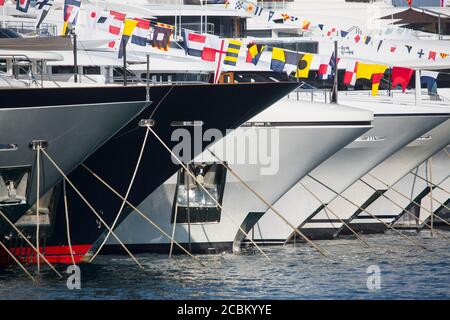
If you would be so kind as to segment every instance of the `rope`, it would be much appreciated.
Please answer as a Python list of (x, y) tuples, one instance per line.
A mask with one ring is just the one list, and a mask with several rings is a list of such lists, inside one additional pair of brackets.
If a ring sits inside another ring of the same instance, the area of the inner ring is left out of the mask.
[[(445, 220), (438, 216), (439, 215), (434, 214), (432, 210), (431, 211), (427, 209), (417, 202), (409, 198), (405, 195), (399, 191), (398, 191), (381, 180), (369, 173), (369, 175), (395, 192), (413, 203), (418, 206), (422, 209), (439, 219), (443, 219), (441, 220), (450, 226), (450, 224)], [(430, 198), (435, 201), (442, 205), (446, 206), (433, 198), (432, 195), (429, 194)], [(383, 194), (384, 198), (385, 197), (390, 201), (398, 206), (400, 206), (393, 201), (388, 198)], [(408, 212), (407, 210), (404, 211)], [(404, 210), (403, 207), (402, 210)]]
[(68, 211), (68, 204), (66, 188), (66, 181), (64, 178), (63, 183), (63, 193), (64, 203), (66, 222), (66, 227), (67, 237), (70, 253), (73, 265), (76, 265), (73, 252), (71, 240), (70, 229), (70, 225)]
[(182, 166), (204, 191), (213, 201), (230, 220), (250, 241), (258, 250), (259, 251), (270, 261), (270, 259), (267, 255), (251, 238), (242, 228), (242, 227), (238, 225), (232, 217), (224, 211), (222, 206), (214, 197), (197, 179), (186, 167), (182, 162), (172, 151), (162, 140), (153, 130), (150, 126), (147, 125), (149, 129), (152, 133), (163, 146), (181, 166)]
[[(135, 211), (140, 214), (140, 216), (152, 225), (157, 229), (165, 236), (170, 240), (174, 240), (172, 241), (182, 250), (188, 255), (196, 261), (203, 266), (205, 266), (198, 258), (193, 255), (182, 246), (176, 241), (172, 238), (162, 229), (155, 223), (150, 219), (140, 210), (132, 204), (127, 200), (126, 201), (127, 205), (128, 205)], [(84, 164), (82, 164), (82, 166), (105, 186), (111, 191), (118, 197), (123, 200), (125, 200), (125, 198), (123, 197), (113, 188), (105, 181)]]
[(12, 223), (6, 215), (0, 210), (0, 216), (7, 221), (10, 226), (20, 235), (31, 248), (35, 251), (50, 268), (60, 277), (58, 278), (63, 278), (62, 276), (53, 266), (37, 249), (20, 230), (16, 227), (14, 223)]
[(321, 254), (326, 257), (326, 255), (321, 248), (320, 248), (313, 242), (308, 238), (299, 230), (289, 222), (286, 218), (258, 193), (251, 187), (236, 173), (226, 164), (213, 152), (209, 149), (207, 149), (221, 164), (223, 166), (246, 188), (260, 200), (269, 208), (279, 217), (291, 228), (293, 229), (294, 233), (296, 233)]
[[(400, 236), (414, 244), (419, 247), (425, 250), (427, 250), (427, 248), (423, 245), (411, 239), (407, 236), (398, 230), (389, 225), (371, 213), (366, 210), (366, 209), (359, 206), (355, 203), (346, 197), (342, 195), (339, 196), (360, 210), (364, 211), (366, 213), (384, 225), (388, 228), (399, 234)], [(328, 186), (316, 179), (310, 175), (307, 176), (316, 181), (332, 192), (338, 194), (338, 193)]]
[(0, 245), (3, 249), (16, 263), (31, 279), (34, 282), (36, 282), (36, 280), (28, 271), (23, 265), (15, 256), (14, 254), (10, 252), (8, 248), (4, 245), (2, 241), (0, 241)]
[(431, 229), (430, 227), (431, 237), (433, 237), (434, 233), (434, 222), (433, 203), (433, 199), (432, 194), (433, 196), (432, 179), (432, 158), (429, 158), (428, 161), (428, 166), (429, 180), (428, 184), (430, 192), (429, 191), (430, 197), (430, 211), (431, 209), (430, 221)]
[(361, 236), (342, 219), (330, 208), (324, 203), (308, 188), (300, 181), (301, 186), (309, 193), (318, 201), (329, 211), (342, 223), (362, 242), (369, 248), (370, 247), (366, 240)]
[[(362, 179), (360, 179), (360, 181), (367, 185), (370, 188), (398, 207), (403, 211), (411, 216), (418, 222), (425, 226), (426, 226), (431, 229), (433, 227), (415, 215), (410, 211), (405, 208), (404, 208), (399, 204), (385, 195), (385, 194), (379, 191), (368, 183)], [(385, 184), (389, 189), (394, 191), (400, 194), (404, 197), (409, 201), (412, 201), (408, 197), (398, 192), (393, 188), (377, 179), (380, 183)], [(448, 239), (448, 237), (447, 237), (442, 234), (441, 235), (443, 238)], [(418, 206), (422, 208), (420, 205), (413, 201), (413, 203), (417, 204)]]
[[(438, 185), (431, 183), (431, 185), (436, 188), (450, 195), (450, 192), (444, 189)], [(430, 183), (428, 180), (413, 172), (411, 172), (409, 173), (428, 183)], [(450, 175), (446, 177), (441, 183), (450, 177)]]
[[(148, 137), (149, 133), (149, 132), (148, 128), (145, 133), (144, 139), (141, 147), (137, 162), (131, 179), (124, 199), (118, 211), (114, 221), (111, 227), (111, 230), (114, 230), (122, 212), (125, 206), (125, 205), (130, 193), (136, 177), (137, 173), (138, 172), (143, 155)], [(96, 257), (103, 248), (106, 243), (111, 235), (111, 231), (109, 231), (99, 247), (89, 261), (91, 264)]]
[[(111, 230), (110, 228), (93, 207), (69, 179), (56, 163), (53, 160), (48, 154), (45, 150), (41, 150), (44, 154), (50, 161), (60, 173), (69, 184), (79, 196), (95, 215), (102, 224), (109, 230)], [(114, 237), (119, 243), (122, 247), (141, 269), (144, 269), (142, 265), (140, 263), (134, 256), (117, 236), (115, 233), (111, 231)]]

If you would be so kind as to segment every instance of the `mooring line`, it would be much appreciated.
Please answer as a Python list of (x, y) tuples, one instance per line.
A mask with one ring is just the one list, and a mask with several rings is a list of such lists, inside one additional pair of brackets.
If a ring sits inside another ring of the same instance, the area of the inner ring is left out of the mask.
[[(399, 204), (372, 186), (361, 178), (360, 177), (360, 181), (367, 185), (370, 188), (382, 196), (390, 202), (392, 203), (403, 211), (411, 216), (418, 222), (425, 226), (426, 226), (431, 229), (432, 227), (424, 221), (405, 208), (404, 208)], [(408, 197), (404, 195), (399, 192), (399, 193), (409, 201), (412, 201)], [(387, 190), (390, 190), (397, 191), (394, 189), (386, 184), (386, 185), (389, 189)], [(444, 234), (439, 233), (443, 238), (447, 239), (449, 238), (443, 235)], [(378, 181), (383, 184), (385, 184), (380, 180)], [(372, 177), (377, 180), (376, 177)], [(370, 172), (369, 175), (371, 175)], [(415, 203), (414, 200), (413, 203)], [(421, 207), (420, 204), (419, 207)]]
[[(122, 212), (126, 204), (126, 200), (128, 199), (129, 195), (134, 184), (134, 182), (138, 172), (147, 142), (149, 133), (149, 130), (147, 129), (142, 143), (136, 165), (134, 170), (129, 184), (125, 196), (125, 200), (123, 200), (111, 227), (111, 230), (114, 230)], [(102, 249), (108, 240), (111, 234), (112, 233), (108, 231), (107, 235), (103, 240), (101, 244), (89, 261), (91, 264), (93, 261)]]
[(60, 277), (58, 278), (63, 278), (62, 276), (55, 268), (45, 257), (45, 256), (41, 254), (28, 238), (16, 227), (14, 223), (13, 224), (6, 215), (0, 210), (0, 215), (4, 220), (8, 222), (8, 223), (22, 238), (36, 253), (36, 254), (40, 256), (45, 263)]
[(142, 269), (144, 269), (144, 268), (138, 260), (134, 256), (117, 236), (110, 228), (106, 223), (96, 211), (90, 203), (81, 193), (61, 169), (48, 154), (45, 150), (41, 149), (44, 154), (55, 167), (64, 178), (74, 190), (78, 195), (94, 214), (103, 225), (109, 230), (111, 230), (112, 234), (122, 247), (128, 254), (137, 265)]
[[(360, 235), (348, 224), (341, 218), (330, 208), (323, 202), (320, 199), (317, 195), (316, 195), (300, 181), (300, 185), (318, 201), (324, 208), (324, 210), (328, 210), (329, 211), (343, 224), (362, 242), (369, 248), (370, 248), (370, 246), (364, 238)], [(291, 238), (290, 236), (288, 239)]]
[(221, 164), (225, 168), (246, 188), (253, 194), (263, 203), (270, 209), (292, 229), (293, 229), (293, 232), (297, 234), (322, 255), (327, 256), (322, 249), (307, 237), (299, 230), (294, 226), (276, 209), (265, 199), (255, 190), (247, 183), (232, 169), (212, 151), (208, 148), (206, 148)]
[(168, 239), (173, 241), (179, 248), (194, 260), (203, 266), (205, 266), (202, 261), (201, 261), (187, 250), (180, 244), (171, 237), (161, 228), (149, 218), (140, 210), (123, 197), (122, 195), (112, 187), (104, 180), (84, 164), (80, 165), (90, 173), (106, 187), (118, 197), (123, 200), (135, 211), (144, 219), (148, 222), (164, 235)]
[[(384, 182), (380, 179), (369, 173), (369, 175), (375, 179), (376, 180), (383, 184), (391, 190), (392, 190), (403, 197), (409, 201), (410, 201), (421, 208), (435, 217), (442, 220), (444, 222), (448, 225), (450, 226), (450, 223), (449, 223), (437, 215), (433, 212), (424, 207), (420, 204), (414, 200), (405, 195), (401, 192), (390, 186)], [(401, 207), (401, 206), (390, 199), (385, 195), (384, 194), (382, 195), (388, 199), (388, 200)], [(435, 200), (441, 205), (442, 205), (439, 201)], [(430, 196), (431, 199), (434, 200), (434, 198)], [(404, 210), (408, 212), (407, 210), (402, 208), (402, 210)], [(423, 223), (425, 222), (420, 222)]]
[(3, 249), (16, 263), (24, 272), (26, 274), (30, 277), (33, 282), (36, 282), (36, 280), (28, 271), (20, 261), (16, 258), (14, 254), (10, 252), (8, 248), (6, 246), (2, 241), (0, 241), (0, 245)]
[(198, 180), (186, 167), (183, 163), (172, 151), (148, 124), (147, 126), (151, 132), (157, 139), (162, 145), (172, 156), (188, 173), (197, 183), (212, 200), (230, 220), (234, 224), (250, 241), (268, 260), (271, 260), (267, 254), (260, 248), (248, 234), (248, 233), (244, 231), (242, 227), (238, 225), (232, 217), (227, 213), (225, 211), (222, 206), (214, 197)]
[(71, 241), (70, 228), (69, 216), (68, 211), (68, 202), (66, 188), (66, 181), (67, 180), (63, 179), (63, 193), (64, 203), (66, 222), (66, 232), (69, 248), (72, 262), (74, 266), (76, 265), (74, 257), (72, 245)]
[[(399, 234), (400, 236), (414, 244), (419, 247), (425, 250), (428, 250), (425, 246), (411, 239), (407, 236), (398, 230), (394, 228), (377, 217), (371, 213), (366, 210), (366, 209), (361, 207), (343, 195), (340, 195), (340, 197), (350, 203), (354, 206), (359, 210), (361, 210), (365, 212), (373, 218), (377, 220), (388, 228)], [(338, 194), (337, 192), (330, 187), (323, 183), (318, 180), (310, 175), (307, 176), (309, 177), (317, 182), (332, 192)]]
[[(417, 174), (411, 171), (411, 172), (408, 173), (411, 174), (417, 177), (423, 181), (430, 184), (437, 189), (438, 189), (450, 195), (450, 192), (441, 187), (440, 186), (433, 183), (431, 183), (425, 178), (424, 178)], [(449, 174), (440, 184), (444, 181), (448, 179), (450, 176)]]

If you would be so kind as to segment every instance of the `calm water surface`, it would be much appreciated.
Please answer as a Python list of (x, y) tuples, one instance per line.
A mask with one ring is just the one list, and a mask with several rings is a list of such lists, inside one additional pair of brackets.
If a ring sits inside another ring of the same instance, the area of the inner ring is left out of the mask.
[[(145, 267), (144, 271), (136, 267), (127, 256), (99, 256), (93, 265), (81, 265), (82, 290), (67, 290), (66, 281), (58, 279), (47, 269), (39, 277), (38, 284), (33, 284), (18, 267), (12, 266), (0, 271), (0, 299), (363, 299), (450, 299), (450, 232), (444, 232), (445, 238), (438, 236), (432, 239), (427, 231), (420, 234), (411, 233), (411, 237), (427, 246), (427, 251), (422, 250), (395, 234), (365, 236), (372, 248), (366, 248), (356, 240), (317, 241), (329, 256), (324, 258), (304, 244), (262, 248), (271, 257), (269, 262), (255, 250), (244, 255), (220, 254), (200, 257), (207, 267), (201, 266), (188, 257), (180, 255), (170, 259), (165, 255), (146, 254), (136, 256)], [(380, 268), (381, 289), (373, 291), (367, 289), (367, 268), (374, 265)], [(65, 272), (65, 266), (59, 266), (60, 271)]]

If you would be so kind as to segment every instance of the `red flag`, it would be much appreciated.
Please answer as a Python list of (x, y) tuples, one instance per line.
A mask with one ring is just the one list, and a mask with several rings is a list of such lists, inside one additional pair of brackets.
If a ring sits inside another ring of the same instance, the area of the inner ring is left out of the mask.
[(392, 87), (396, 87), (397, 85), (401, 85), (403, 92), (405, 91), (409, 83), (414, 70), (412, 69), (401, 67), (393, 67), (392, 72)]
[(430, 50), (429, 53), (428, 60), (432, 60), (435, 61), (436, 57), (436, 52)]

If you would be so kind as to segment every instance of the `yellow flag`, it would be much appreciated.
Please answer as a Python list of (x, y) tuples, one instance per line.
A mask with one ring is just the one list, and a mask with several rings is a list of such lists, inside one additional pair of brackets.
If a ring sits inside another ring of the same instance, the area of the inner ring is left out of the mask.
[(312, 60), (313, 58), (313, 54), (300, 54), (299, 56), (299, 60), (296, 75), (294, 75), (298, 78), (308, 78)]
[(376, 65), (372, 64), (369, 64), (358, 62), (356, 74), (356, 79), (364, 79), (371, 80), (372, 76), (373, 73)]
[(372, 84), (372, 96), (376, 96), (378, 95), (378, 91), (381, 79), (382, 79), (385, 72), (388, 67), (384, 65), (375, 64), (373, 65)]
[(138, 21), (137, 20), (129, 19), (125, 19), (124, 23), (124, 27), (123, 34), (125, 36), (131, 37), (138, 23)]

